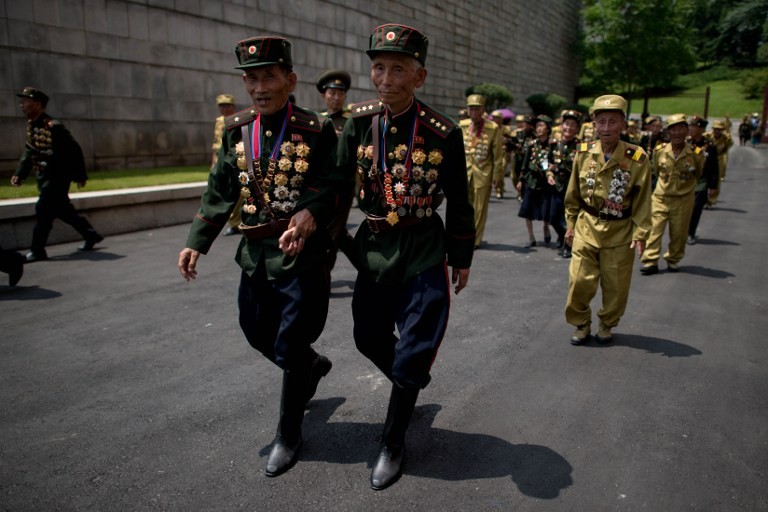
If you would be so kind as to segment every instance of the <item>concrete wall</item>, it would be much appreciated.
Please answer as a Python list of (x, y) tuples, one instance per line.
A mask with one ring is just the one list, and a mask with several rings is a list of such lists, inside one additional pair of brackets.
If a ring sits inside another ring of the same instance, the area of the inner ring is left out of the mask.
[(507, 85), (515, 96), (514, 110), (526, 111), (525, 98), (532, 93), (555, 92), (571, 100), (578, 75), (578, 62), (569, 51), (579, 24), (580, 1), (429, 0), (421, 2), (379, 0), (0, 0), (0, 134), (0, 174), (14, 167), (24, 144), (24, 123), (14, 94), (27, 85), (39, 87), (51, 96), (48, 112), (64, 121), (82, 145), (90, 169), (207, 163), (215, 109), (214, 97), (221, 92), (234, 93), (241, 107), (248, 105), (233, 51), (235, 42), (251, 35), (275, 34), (289, 37), (294, 45), (295, 68), (301, 80), (295, 94), (300, 105), (319, 109), (322, 104), (313, 81), (322, 70), (333, 67), (345, 68), (353, 75), (353, 89), (347, 97), (352, 102), (372, 98), (368, 59), (364, 52), (371, 29), (384, 22), (400, 22), (420, 28), (431, 39), (427, 65), (430, 75), (420, 95), (432, 105), (454, 115), (462, 103), (466, 86), (488, 81)]

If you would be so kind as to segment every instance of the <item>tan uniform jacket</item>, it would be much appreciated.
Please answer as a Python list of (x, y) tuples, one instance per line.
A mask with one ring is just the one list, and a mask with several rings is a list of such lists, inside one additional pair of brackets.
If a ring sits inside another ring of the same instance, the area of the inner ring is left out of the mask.
[(215, 123), (213, 139), (212, 146), (211, 146), (214, 154), (218, 154), (219, 151), (222, 145), (222, 137), (224, 133), (225, 127), (225, 116), (220, 116), (216, 118)]
[(702, 176), (704, 170), (705, 154), (701, 149), (686, 142), (679, 156), (675, 159), (670, 142), (657, 146), (653, 156), (653, 174), (659, 177), (653, 194), (659, 196), (685, 196), (693, 193), (698, 179)]
[(474, 188), (481, 188), (490, 187), (495, 176), (503, 172), (504, 150), (501, 137), (501, 130), (497, 124), (492, 121), (485, 120), (480, 134), (475, 134), (472, 128), (472, 122), (469, 118), (459, 122), (463, 133), (466, 161), (468, 182), (472, 183)]
[[(600, 143), (583, 143), (579, 146), (565, 198), (567, 228), (574, 230), (576, 236), (582, 238), (585, 242), (598, 248), (608, 248), (628, 244), (633, 240), (647, 240), (651, 227), (651, 185), (650, 166), (646, 153), (637, 146), (619, 141), (610, 159), (606, 162)], [(586, 211), (587, 208), (604, 216), (621, 217), (615, 220), (604, 220)]]

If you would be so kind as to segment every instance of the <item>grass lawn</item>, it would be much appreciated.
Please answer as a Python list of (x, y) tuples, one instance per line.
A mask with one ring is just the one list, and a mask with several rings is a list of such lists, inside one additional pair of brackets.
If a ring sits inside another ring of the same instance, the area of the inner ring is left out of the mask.
[[(762, 112), (762, 99), (747, 100), (743, 98), (737, 80), (719, 80), (709, 84), (710, 88), (710, 101), (708, 114), (710, 118), (721, 118), (727, 115), (737, 124), (745, 113)], [(649, 112), (656, 114), (668, 115), (678, 112), (703, 115), (703, 99), (694, 99), (687, 96), (695, 94), (703, 95), (707, 86), (697, 86), (683, 91), (679, 94), (672, 96), (656, 98), (651, 98), (649, 102)], [(639, 112), (642, 107), (642, 99), (633, 100), (633, 112)]]
[[(69, 192), (86, 191), (96, 191), (151, 186), (207, 181), (209, 166), (192, 166), (190, 167), (166, 167), (142, 169), (134, 169), (99, 171), (90, 171), (88, 181), (84, 189), (78, 189), (76, 184), (72, 184)], [(36, 197), (38, 194), (35, 177), (30, 176), (21, 187), (11, 187), (9, 180), (4, 180), (0, 185), (0, 200), (29, 197)]]

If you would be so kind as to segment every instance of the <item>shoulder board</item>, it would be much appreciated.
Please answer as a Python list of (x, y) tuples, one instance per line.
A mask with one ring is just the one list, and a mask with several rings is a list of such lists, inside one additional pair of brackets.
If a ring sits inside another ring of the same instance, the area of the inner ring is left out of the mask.
[(290, 121), (290, 126), (299, 128), (305, 130), (316, 132), (322, 131), (322, 126), (323, 122), (321, 121), (316, 113), (299, 107), (294, 106)]
[(634, 161), (642, 163), (647, 157), (647, 155), (643, 149), (635, 145), (627, 144), (627, 148), (625, 152), (625, 157)]
[(54, 127), (55, 126), (59, 126), (63, 124), (59, 121), (55, 119), (51, 118), (49, 118), (45, 123), (48, 129), (49, 128), (50, 129)]
[(431, 129), (435, 133), (445, 139), (453, 129), (457, 127), (456, 122), (444, 115), (421, 103), (420, 102), (421, 110), (419, 113), (419, 120), (422, 125)]
[(235, 113), (225, 118), (225, 126), (227, 130), (230, 130), (239, 127), (252, 121), (256, 118), (257, 112), (254, 108), (250, 108)]
[(461, 119), (459, 122), (459, 126), (464, 127), (469, 126), (471, 123), (471, 119), (467, 119), (469, 118), (465, 119)]
[(384, 107), (382, 102), (379, 100), (370, 100), (365, 102), (355, 104), (350, 107), (350, 116), (353, 118), (358, 118), (376, 114), (381, 113)]
[(694, 152), (696, 154), (700, 154), (702, 152), (701, 148), (697, 146), (693, 146)]
[(585, 142), (577, 145), (576, 150), (578, 152), (584, 152), (589, 151), (595, 146), (596, 142)]

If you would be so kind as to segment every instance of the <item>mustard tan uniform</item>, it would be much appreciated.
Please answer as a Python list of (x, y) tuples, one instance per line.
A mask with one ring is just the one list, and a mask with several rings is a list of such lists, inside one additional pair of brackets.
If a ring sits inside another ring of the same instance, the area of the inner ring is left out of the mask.
[(466, 161), (469, 198), (475, 212), (475, 247), (479, 246), (482, 242), (485, 225), (487, 220), (488, 206), (494, 176), (503, 175), (504, 148), (502, 144), (500, 127), (492, 121), (484, 120), (481, 129), (476, 131), (470, 119), (459, 121), (463, 134)]
[(728, 160), (728, 151), (733, 145), (733, 141), (729, 134), (723, 131), (719, 137), (715, 136), (714, 132), (710, 132), (704, 135), (712, 142), (712, 144), (716, 147), (718, 156), (718, 164), (719, 178), (716, 190), (708, 199), (708, 206), (714, 206), (718, 200), (721, 187), (720, 181), (724, 180), (726, 175)]
[(565, 314), (567, 323), (577, 326), (591, 325), (591, 312), (590, 303), (600, 284), (603, 298), (602, 308), (596, 313), (601, 323), (609, 327), (615, 327), (626, 309), (635, 253), (630, 247), (632, 240), (647, 240), (651, 227), (650, 212), (651, 178), (647, 154), (637, 146), (619, 141), (610, 159), (606, 160), (599, 142), (580, 144), (574, 160), (573, 170), (565, 197), (566, 223), (574, 232), (568, 294)]
[(644, 266), (655, 265), (660, 255), (663, 234), (669, 223), (669, 249), (663, 256), (667, 263), (677, 264), (684, 256), (689, 224), (694, 205), (694, 193), (697, 180), (703, 175), (705, 155), (701, 149), (687, 142), (676, 159), (670, 143), (664, 143), (656, 147), (653, 157), (653, 173), (659, 178), (652, 196), (652, 227), (646, 248), (641, 258)]

